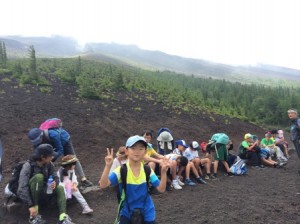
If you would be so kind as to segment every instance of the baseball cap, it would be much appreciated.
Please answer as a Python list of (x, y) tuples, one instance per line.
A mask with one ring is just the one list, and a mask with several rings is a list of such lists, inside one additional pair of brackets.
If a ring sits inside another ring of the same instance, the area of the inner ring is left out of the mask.
[(177, 140), (175, 143), (176, 146), (180, 145), (186, 148), (188, 148), (188, 147), (185, 142), (184, 140)]
[(146, 148), (148, 144), (147, 143), (143, 137), (141, 136), (136, 135), (134, 136), (129, 137), (126, 143), (126, 148), (130, 148), (131, 147), (138, 142), (140, 142), (144, 144)]
[(43, 134), (42, 130), (41, 130), (38, 128), (35, 128), (31, 129), (28, 133), (28, 135), (27, 135), (31, 142), (34, 146), (38, 145), (42, 143), (42, 138)]
[(251, 138), (252, 140), (253, 136), (249, 133), (245, 134), (244, 137), (245, 141), (246, 139)]
[(35, 157), (39, 158), (43, 156), (45, 157), (49, 157), (54, 155), (54, 151), (53, 147), (49, 144), (43, 144), (39, 145), (35, 150), (34, 153)]
[(190, 145), (191, 148), (198, 151), (199, 149), (200, 151), (200, 147), (198, 142), (196, 141), (192, 141)]

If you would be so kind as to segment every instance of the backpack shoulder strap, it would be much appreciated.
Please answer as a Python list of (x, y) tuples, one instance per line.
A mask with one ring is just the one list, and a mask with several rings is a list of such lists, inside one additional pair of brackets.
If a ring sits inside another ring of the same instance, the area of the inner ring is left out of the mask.
[(120, 173), (122, 186), (122, 190), (123, 188), (126, 193), (127, 178), (127, 165), (125, 164), (123, 164), (120, 169)]
[(148, 186), (149, 186), (149, 182), (150, 178), (151, 170), (150, 166), (144, 164), (144, 169), (146, 176), (146, 181)]

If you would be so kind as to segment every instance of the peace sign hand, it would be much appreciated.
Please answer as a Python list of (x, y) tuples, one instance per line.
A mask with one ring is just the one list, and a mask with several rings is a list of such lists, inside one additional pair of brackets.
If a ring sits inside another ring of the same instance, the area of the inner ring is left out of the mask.
[(105, 157), (105, 161), (106, 165), (111, 166), (114, 158), (113, 157), (113, 148), (109, 149), (111, 148), (107, 148), (107, 156)]

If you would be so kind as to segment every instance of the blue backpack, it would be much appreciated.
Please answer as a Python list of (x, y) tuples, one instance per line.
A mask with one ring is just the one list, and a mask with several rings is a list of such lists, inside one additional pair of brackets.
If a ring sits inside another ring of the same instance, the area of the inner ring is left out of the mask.
[(247, 169), (245, 161), (242, 159), (240, 159), (236, 161), (230, 168), (230, 172), (234, 174), (235, 175), (243, 175), (247, 173)]

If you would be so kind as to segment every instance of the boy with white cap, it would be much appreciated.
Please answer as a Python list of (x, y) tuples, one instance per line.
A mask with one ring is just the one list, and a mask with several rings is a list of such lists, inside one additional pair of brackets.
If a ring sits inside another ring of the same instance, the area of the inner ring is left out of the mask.
[[(126, 163), (127, 171), (126, 181), (127, 179), (125, 197), (126, 202), (120, 211), (120, 217), (119, 224), (129, 223), (136, 210), (138, 209), (143, 218), (143, 223), (150, 224), (155, 223), (155, 211), (154, 204), (148, 192), (146, 173), (144, 167), (143, 161), (147, 148), (147, 143), (142, 136), (135, 135), (129, 138), (126, 143), (126, 147), (128, 158), (128, 163)], [(105, 167), (99, 182), (100, 188), (104, 189), (109, 186), (119, 185), (120, 193), (122, 193), (121, 167), (117, 167), (113, 172), (109, 174), (109, 171), (113, 161), (113, 149), (107, 149), (107, 155), (105, 158)], [(165, 192), (167, 178), (166, 173), (168, 169), (168, 162), (165, 158), (161, 164), (161, 182), (152, 170), (149, 177), (149, 183), (160, 192)]]

